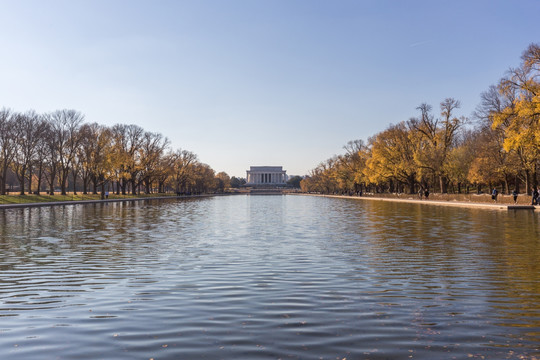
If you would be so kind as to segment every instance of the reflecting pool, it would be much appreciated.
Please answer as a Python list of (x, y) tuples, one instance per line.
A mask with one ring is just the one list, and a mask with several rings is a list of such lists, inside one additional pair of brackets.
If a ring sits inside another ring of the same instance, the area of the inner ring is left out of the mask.
[(237, 196), (211, 198), (79, 205), (38, 208), (0, 210), (0, 352), (8, 359), (348, 359), (535, 359), (540, 358), (540, 215), (529, 211), (497, 211), (371, 201), (300, 196)]

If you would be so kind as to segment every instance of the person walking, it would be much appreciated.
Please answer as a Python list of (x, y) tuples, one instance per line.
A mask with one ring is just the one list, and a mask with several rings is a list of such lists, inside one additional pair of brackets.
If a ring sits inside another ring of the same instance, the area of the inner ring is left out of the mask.
[(532, 205), (538, 205), (538, 201), (539, 193), (537, 188), (535, 187), (533, 191), (532, 198)]
[(497, 202), (497, 200), (498, 192), (496, 188), (493, 188), (492, 193), (492, 199), (495, 201), (493, 202)]
[(514, 203), (515, 204), (517, 204), (518, 194), (518, 193), (517, 189), (514, 189), (513, 194), (512, 192)]

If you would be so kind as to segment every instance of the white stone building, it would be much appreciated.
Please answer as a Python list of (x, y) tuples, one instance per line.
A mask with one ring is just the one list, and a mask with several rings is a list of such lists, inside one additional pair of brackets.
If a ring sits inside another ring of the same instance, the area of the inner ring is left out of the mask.
[(246, 180), (246, 185), (285, 185), (288, 179), (286, 174), (286, 170), (282, 170), (282, 166), (251, 166), (250, 169), (245, 172), (247, 173)]

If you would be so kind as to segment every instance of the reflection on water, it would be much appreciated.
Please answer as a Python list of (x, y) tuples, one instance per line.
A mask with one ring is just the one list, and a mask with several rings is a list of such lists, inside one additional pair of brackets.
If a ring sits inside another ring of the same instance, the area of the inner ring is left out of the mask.
[(9, 359), (176, 359), (200, 357), (210, 359), (244, 359), (313, 358), (334, 359), (451, 358), (534, 359), (540, 357), (540, 216), (532, 212), (509, 212), (447, 208), (422, 205), (295, 196), (232, 196), (201, 199), (99, 204), (0, 211), (0, 350)]

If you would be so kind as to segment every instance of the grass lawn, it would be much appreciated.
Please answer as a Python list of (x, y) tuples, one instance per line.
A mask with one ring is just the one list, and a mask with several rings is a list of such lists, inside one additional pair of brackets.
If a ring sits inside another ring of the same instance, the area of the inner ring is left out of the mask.
[[(101, 199), (101, 194), (89, 194), (83, 195), (81, 192), (74, 196), (71, 192), (66, 195), (59, 195), (61, 194), (49, 195), (45, 194), (39, 195), (0, 195), (0, 204), (16, 204), (31, 203), (54, 202), (74, 201), (97, 200)], [(174, 196), (176, 195), (171, 193), (165, 194), (151, 194), (129, 195), (117, 195), (110, 193), (108, 199), (117, 199), (140, 198), (151, 197)]]

